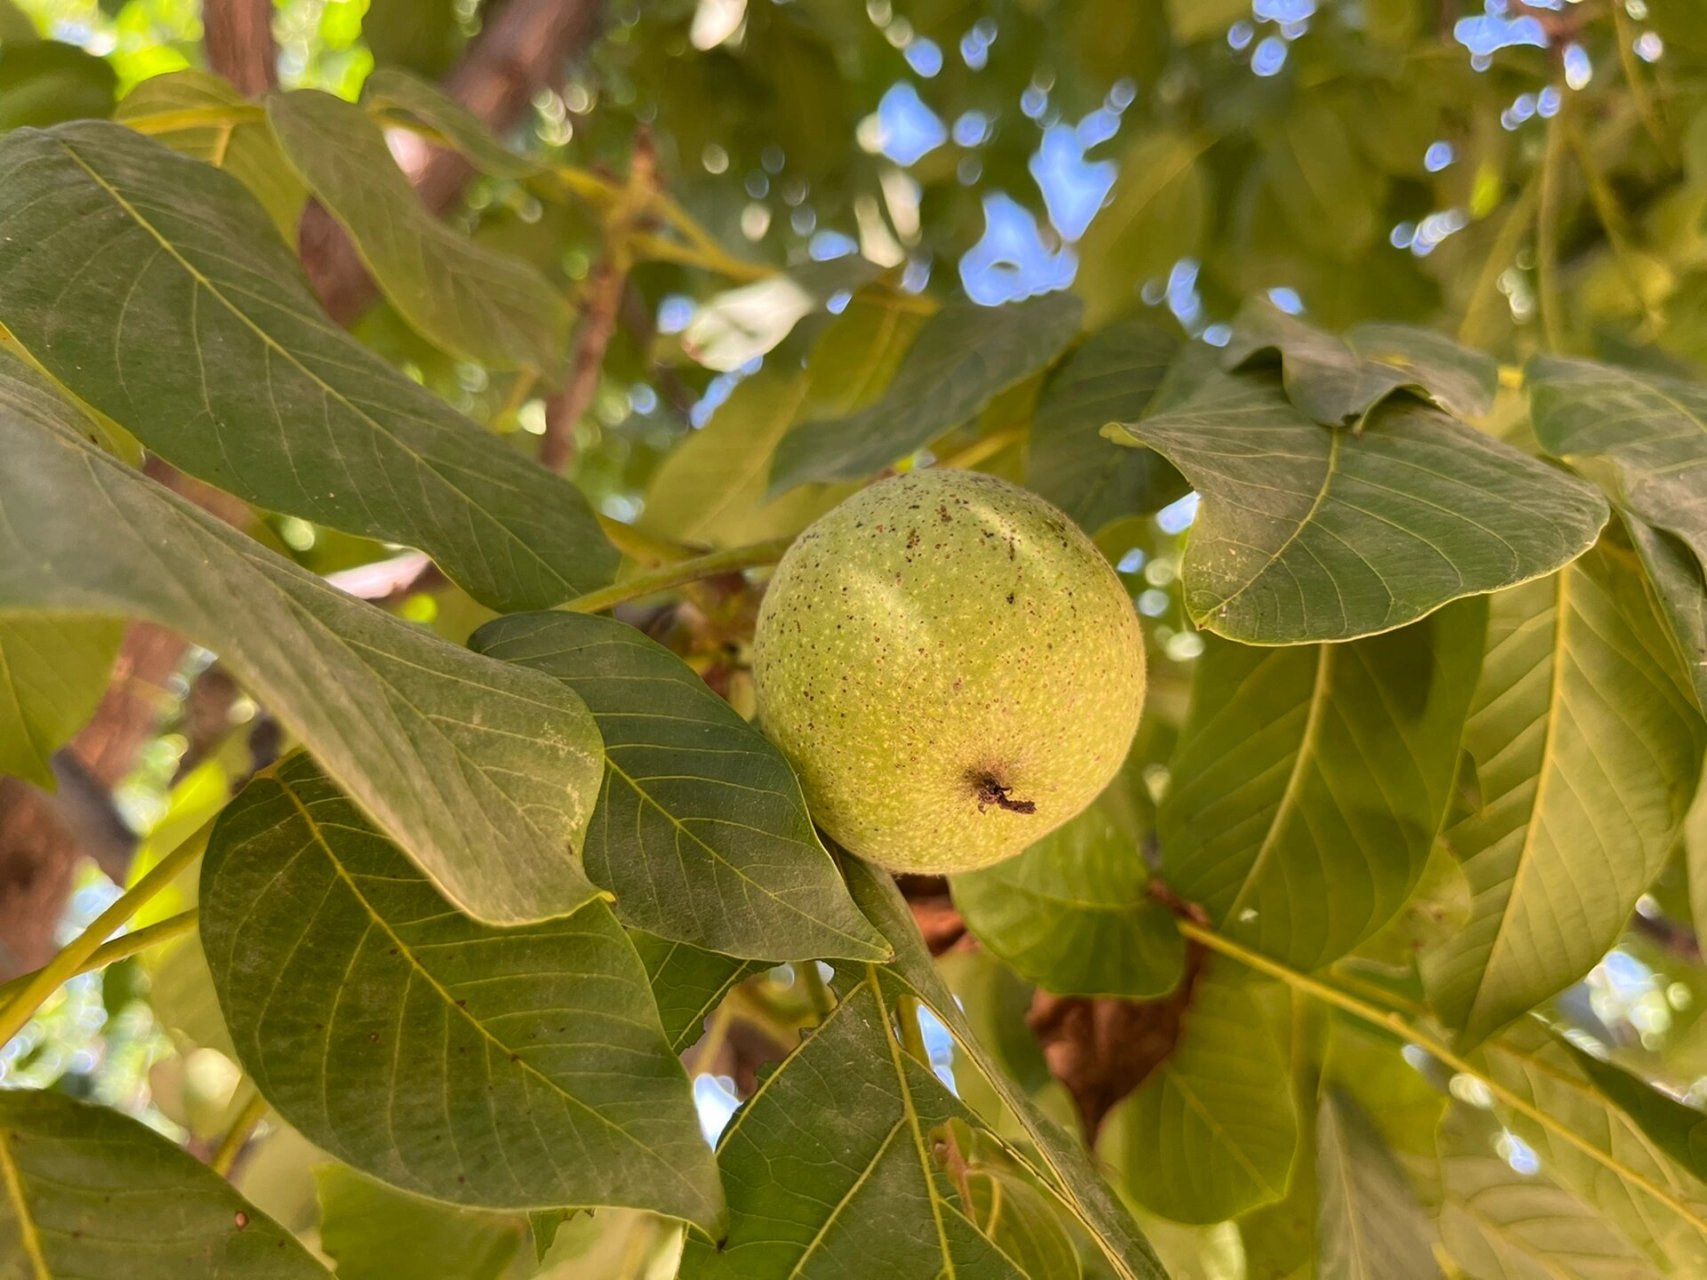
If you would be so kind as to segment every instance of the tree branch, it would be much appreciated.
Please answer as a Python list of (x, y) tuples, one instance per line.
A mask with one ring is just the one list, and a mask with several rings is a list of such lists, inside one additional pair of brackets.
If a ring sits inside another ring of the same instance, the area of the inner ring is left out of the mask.
[[(502, 134), (523, 119), (536, 93), (559, 83), (565, 65), (591, 43), (600, 26), (602, 0), (510, 0), (496, 12), (445, 81), (445, 90), (491, 129)], [(317, 203), (308, 206), (299, 231), (300, 250), (311, 281), (328, 314), (341, 324), (349, 324), (373, 301), (377, 291), (348, 236)], [(474, 170), (461, 155), (448, 149), (432, 148), (423, 163), (409, 175), (424, 205), (440, 215), (456, 203)]]
[(205, 49), (210, 67), (248, 97), (257, 97), (278, 87), (277, 66), (277, 47), (271, 25), (274, 7), (273, 0), (204, 0), (202, 11)]

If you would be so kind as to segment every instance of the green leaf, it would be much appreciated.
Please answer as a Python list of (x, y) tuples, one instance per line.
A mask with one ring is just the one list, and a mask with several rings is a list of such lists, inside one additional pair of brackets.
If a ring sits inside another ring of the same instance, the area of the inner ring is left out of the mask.
[(642, 527), (661, 536), (721, 546), (742, 545), (799, 531), (847, 494), (845, 486), (804, 487), (767, 501), (768, 471), (778, 443), (803, 414), (846, 412), (872, 402), (882, 391), (918, 332), (923, 317), (893, 294), (856, 295), (842, 316), (831, 322), (813, 347), (804, 372), (776, 360), (742, 381), (704, 427), (692, 433), (664, 458), (648, 490)]
[(1197, 253), (1207, 224), (1208, 184), (1199, 159), (1207, 145), (1207, 140), (1167, 129), (1138, 136), (1122, 153), (1114, 186), (1104, 207), (1096, 214), (1078, 245), (1080, 264), (1073, 290), (1085, 300), (1087, 327), (1095, 329), (1139, 305), (1139, 290), (1148, 279), (1166, 275), (1177, 260)]
[(1707, 707), (1707, 483), (1707, 391), (1697, 384), (1643, 372), (1582, 361), (1547, 357), (1533, 360), (1526, 371), (1535, 434), (1546, 450), (1601, 482), (1623, 515), (1682, 648), (1699, 707)]
[(320, 1208), (320, 1246), (336, 1263), (339, 1280), (391, 1280), (402, 1275), (414, 1280), (494, 1280), (503, 1274), (527, 1233), (526, 1219), (516, 1214), (503, 1214), (445, 1204), (404, 1193), (343, 1166), (328, 1163), (313, 1170)]
[(673, 1052), (680, 1054), (698, 1041), (704, 1030), (704, 1023), (731, 990), (744, 979), (763, 970), (763, 966), (630, 929), (629, 936), (644, 964), (663, 1027)]
[(318, 198), (351, 235), (364, 262), (388, 300), (417, 331), (451, 353), (499, 369), (523, 368), (552, 375), (564, 363), (570, 314), (566, 301), (539, 272), (523, 261), (477, 244), (429, 212), (393, 159), (381, 127), (359, 107), (314, 89), (270, 95), (266, 113), (285, 155)]
[(117, 77), (110, 62), (68, 42), (35, 40), (23, 43), (9, 42), (0, 51), (0, 132), (29, 126), (42, 126), (83, 117), (106, 117), (113, 109)]
[(1377, 212), (1383, 205), (1384, 179), (1374, 167), (1356, 153), (1343, 117), (1317, 95), (1308, 96), (1285, 112), (1276, 135), (1264, 147), (1259, 171), (1285, 219), (1286, 227), (1303, 250), (1349, 265), (1367, 250), (1378, 229)]
[(330, 775), (388, 831), (452, 901), (480, 917), (506, 923), (573, 912), (597, 893), (577, 862), (603, 768), (597, 727), (581, 700), (554, 680), (480, 657), (347, 595), (270, 552), (80, 438), (78, 415), (14, 360), (0, 360), (0, 610), (146, 617), (218, 652), (254, 696), (315, 754)]
[(1357, 1105), (1342, 1095), (1330, 1092), (1319, 1103), (1317, 1117), (1317, 1165), (1320, 1201), (1318, 1232), (1321, 1280), (1431, 1280), (1440, 1274), (1432, 1255), (1433, 1228), (1406, 1177), (1378, 1131)]
[(771, 275), (700, 301), (680, 339), (685, 350), (701, 366), (723, 372), (732, 371), (773, 350), (794, 331), (797, 324), (818, 309), (835, 293), (857, 291), (877, 277), (881, 269), (862, 257), (848, 256), (824, 262), (805, 262), (792, 267), (787, 274)]
[(1440, 1156), (1446, 1197), (1438, 1218), (1443, 1244), (1455, 1262), (1476, 1280), (1658, 1280), (1658, 1273), (1592, 1209), (1540, 1174), (1516, 1172), (1496, 1149), (1498, 1131), (1482, 1117), (1461, 1106), (1450, 1113), (1440, 1135)]
[(1475, 601), (1455, 605), (1411, 626), (1344, 644), (1258, 648), (1212, 641), (1199, 661), (1191, 708), (1169, 768), (1171, 784), (1157, 815), (1164, 877), (1177, 892), (1203, 906), (1228, 936), (1307, 971), (1347, 953), (1396, 915), (1419, 880), (1444, 815), (1458, 763), (1460, 734), (1477, 676), (1484, 607)]
[(1137, 1202), (1165, 1217), (1184, 1223), (1214, 1223), (1283, 1197), (1299, 1142), (1299, 1119), (1290, 1085), (1286, 1051), (1265, 1015), (1247, 975), (1215, 959), (1198, 972), (1172, 1051), (1110, 1115), (1106, 1124), (1124, 1128), (1125, 1184)]
[(1023, 1280), (1024, 1273), (980, 1231), (953, 1185), (941, 1154), (950, 1122), (976, 1122), (929, 1068), (907, 1053), (897, 1040), (896, 1019), (910, 1017), (868, 967), (860, 979), (848, 984), (833, 1012), (743, 1106), (720, 1136), (718, 1158), (730, 1196), (731, 1230), (715, 1246), (690, 1239), (683, 1258), (682, 1280), (777, 1280), (806, 1274), (863, 1273), (901, 1280), (942, 1276)]
[(1252, 373), (1209, 375), (1183, 402), (1145, 420), (1109, 428), (1111, 439), (1153, 447), (1175, 464), (1203, 497), (1182, 567), (1186, 606), (1199, 626), (1250, 644), (1293, 644), (1311, 640), (1344, 640), (1401, 626), (1453, 600), (1545, 576), (1588, 549), (1607, 517), (1606, 503), (1592, 487), (1423, 405), (1393, 402), (1372, 414), (1361, 432), (1323, 427), (1298, 412), (1272, 377)]
[(1354, 420), (1361, 422), (1375, 406), (1400, 389), (1414, 391), (1459, 418), (1481, 418), (1490, 412), (1498, 386), (1498, 363), (1493, 359), (1430, 330), (1401, 325), (1363, 324), (1338, 337), (1283, 312), (1265, 298), (1255, 298), (1244, 304), (1234, 322), (1234, 336), (1223, 354), (1223, 367), (1236, 369), (1269, 350), (1280, 356), (1286, 393), (1298, 409), (1319, 423), (1336, 426)]
[(607, 767), (583, 854), (588, 876), (615, 894), (619, 910), (628, 921), (649, 932), (735, 956), (770, 960), (827, 957), (883, 961), (890, 951), (857, 909), (814, 828), (798, 783), (783, 756), (676, 656), (626, 624), (593, 615), (555, 613), (509, 616), (485, 625), (470, 641), (475, 651), (542, 672), (560, 681), (587, 703), (603, 736)]
[(964, 1174), (965, 1199), (975, 1223), (1015, 1265), (1022, 1275), (1052, 1280), (1079, 1280), (1084, 1270), (1073, 1240), (1048, 1199), (1030, 1181), (996, 1163), (976, 1164)]
[(1584, 975), (1616, 941), (1637, 899), (1660, 871), (1682, 824), (1698, 780), (1707, 731), (1691, 700), (1685, 677), (1630, 554), (1605, 543), (1562, 573), (1493, 597), (1483, 670), (1463, 742), (1477, 769), (1478, 806), (1445, 833), (1471, 884), (1472, 912), (1463, 930), (1424, 957), (1424, 974), (1435, 1006), (1471, 1045)]
[(1229, 27), (1236, 21), (1249, 16), (1248, 6), (1241, 0), (1166, 0), (1170, 27), (1176, 40), (1182, 43), (1189, 43), (1213, 37), (1218, 39), (1224, 37)]
[(715, 1169), (700, 1134), (685, 1074), (665, 1038), (640, 959), (606, 904), (594, 902), (567, 919), (511, 930), (482, 925), (452, 910), (302, 755), (251, 783), (222, 814), (204, 859), (201, 901), (202, 939), (240, 1059), (264, 1097), (303, 1135), (341, 1160), (402, 1190), (467, 1205), (515, 1209), (611, 1204), (650, 1209), (712, 1229), (722, 1214)]
[(1026, 380), (1052, 363), (1077, 333), (1082, 309), (1078, 300), (1067, 294), (1054, 294), (993, 308), (962, 304), (947, 306), (927, 319), (881, 399), (850, 415), (805, 422), (784, 436), (776, 451), (769, 491), (774, 496), (805, 482), (856, 479), (868, 476), (974, 417), (995, 395)]
[(1644, 1080), (1565, 1041), (1565, 1046), (1576, 1063), (1602, 1093), (1629, 1118), (1654, 1145), (1698, 1179), (1707, 1182), (1707, 1113), (1664, 1094)]
[(51, 791), (56, 785), (50, 757), (88, 721), (102, 699), (123, 632), (123, 623), (107, 619), (10, 614), (0, 607), (0, 775), (12, 775)]
[[(363, 83), (361, 103), (364, 108), (385, 120), (396, 115), (429, 128), (483, 172), (499, 178), (523, 178), (540, 171), (539, 162), (516, 153), (497, 140), (480, 120), (436, 85), (398, 68), (379, 67)], [(416, 7), (422, 0), (403, 0), (402, 4), (393, 3), (390, 7)]]
[[(1165, 1275), (1150, 1246), (1129, 1213), (1104, 1180), (1078, 1139), (1067, 1134), (1038, 1107), (1027, 1092), (1012, 1080), (977, 1041), (962, 1010), (936, 970), (907, 905), (891, 877), (863, 863), (851, 860), (846, 870), (855, 901), (895, 949), (896, 959), (880, 972), (879, 982), (926, 1005), (954, 1037), (956, 1047), (1005, 1106), (1030, 1154), (1022, 1163), (1034, 1183), (1046, 1192), (1092, 1240), (1101, 1255), (1098, 1274), (1111, 1273), (1120, 1280), (1164, 1280)], [(1016, 1149), (1009, 1147), (1008, 1158), (1017, 1158)]]
[(420, 547), (484, 604), (507, 609), (548, 606), (608, 582), (618, 559), (576, 489), (491, 439), (436, 397), (378, 359), (327, 320), (258, 206), (231, 176), (171, 152), (117, 125), (83, 122), (46, 131), (18, 131), (0, 140), (0, 321), (59, 382), (128, 429), (168, 462), (258, 505), (354, 533)]
[(1701, 1185), (1671, 1161), (1660, 1144), (1614, 1103), (1586, 1072), (1582, 1061), (1533, 1020), (1525, 1020), (1485, 1044), (1479, 1053), (1492, 1079), (1550, 1119), (1557, 1131), (1514, 1112), (1502, 1117), (1537, 1153), (1549, 1178), (1597, 1210), (1613, 1228), (1673, 1275), (1707, 1274), (1707, 1205)]
[(244, 1201), (229, 1184), (185, 1150), (125, 1115), (60, 1094), (12, 1089), (0, 1092), (0, 1256), (8, 1276), (38, 1280), (122, 1276), (129, 1280), (302, 1280), (329, 1275), (284, 1229)]
[(1093, 534), (1116, 519), (1157, 510), (1188, 492), (1184, 480), (1159, 454), (1147, 449), (1120, 448), (1100, 434), (1106, 423), (1137, 420), (1144, 415), (1179, 349), (1179, 341), (1166, 330), (1140, 319), (1119, 322), (1089, 337), (1052, 375), (1041, 390), (1028, 443), (1026, 484)]
[(1184, 969), (1184, 940), (1174, 925), (1170, 910), (1148, 895), (1150, 872), (1144, 861), (1135, 824), (1124, 820), (1118, 800), (1105, 795), (1083, 813), (1015, 858), (952, 879), (954, 901), (977, 938), (1028, 980), (1058, 994), (1143, 999), (1164, 995), (1176, 986)]
[(296, 245), (298, 225), (308, 190), (283, 155), (261, 108), (250, 102), (224, 79), (199, 70), (187, 69), (147, 78), (130, 91), (120, 104), (113, 118), (182, 154), (229, 172), (243, 184), (267, 212), (283, 242), (290, 247)]

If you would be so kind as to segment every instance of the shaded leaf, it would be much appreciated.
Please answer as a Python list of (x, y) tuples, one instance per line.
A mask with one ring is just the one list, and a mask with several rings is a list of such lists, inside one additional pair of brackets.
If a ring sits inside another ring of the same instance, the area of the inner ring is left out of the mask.
[(1318, 1233), (1320, 1256), (1319, 1273), (1323, 1280), (1427, 1280), (1440, 1274), (1432, 1255), (1433, 1228), (1408, 1181), (1378, 1132), (1356, 1104), (1337, 1093), (1323, 1096), (1318, 1107), (1317, 1166), (1320, 1190)]
[(1104, 798), (1015, 858), (952, 878), (954, 900), (972, 933), (1023, 977), (1057, 994), (1143, 999), (1163, 995), (1174, 988), (1184, 970), (1185, 945), (1168, 909), (1148, 895), (1150, 874), (1140, 850), (1135, 826), (1121, 820), (1118, 805)]
[(346, 1163), (403, 1190), (461, 1204), (514, 1209), (603, 1204), (646, 1208), (711, 1228), (722, 1212), (714, 1168), (701, 1138), (684, 1072), (663, 1035), (641, 960), (606, 905), (596, 901), (568, 918), (524, 928), (500, 929), (480, 924), (453, 910), (300, 754), (249, 785), (221, 815), (203, 863), (201, 909), (202, 939), (240, 1059), (267, 1101), (306, 1137)]
[[(896, 960), (879, 972), (879, 983), (890, 984), (890, 991), (919, 999), (953, 1035), (956, 1047), (1006, 1107), (1028, 1147), (1029, 1156), (1022, 1161), (1035, 1184), (1048, 1193), (1091, 1239), (1101, 1255), (1096, 1265), (1122, 1280), (1162, 1280), (1164, 1274), (1149, 1244), (1128, 1211), (1105, 1182), (1079, 1140), (1067, 1134), (1037, 1106), (1026, 1091), (1014, 1083), (976, 1040), (966, 1017), (934, 967), (906, 903), (891, 877), (858, 861), (847, 865), (848, 881), (857, 904), (896, 950)], [(1016, 1149), (1009, 1147), (1006, 1154), (1017, 1159)]]
[(57, 785), (49, 758), (82, 727), (100, 704), (123, 633), (123, 623), (107, 619), (7, 613), (0, 607), (0, 774), (9, 774), (51, 791)]
[(227, 174), (180, 156), (117, 125), (83, 122), (46, 131), (17, 131), (0, 141), (0, 321), (59, 382), (121, 424), (169, 462), (250, 502), (342, 530), (419, 547), (482, 602), (501, 608), (546, 607), (609, 581), (617, 559), (578, 492), (531, 461), (491, 440), (435, 396), (362, 348), (323, 316), (296, 263), (244, 189)]
[(1212, 959), (1198, 975), (1172, 1052), (1110, 1116), (1107, 1124), (1125, 1128), (1124, 1148), (1129, 1158), (1123, 1171), (1129, 1193), (1148, 1209), (1179, 1222), (1211, 1224), (1283, 1197), (1299, 1141), (1299, 1121), (1289, 1082), (1286, 1051), (1262, 1011), (1248, 976)]
[(497, 1280), (517, 1253), (527, 1229), (523, 1216), (471, 1209), (426, 1199), (402, 1192), (346, 1167), (329, 1163), (313, 1170), (320, 1208), (320, 1246), (336, 1263), (339, 1280), (391, 1280), (402, 1275), (414, 1280)]
[(762, 966), (633, 930), (629, 934), (646, 970), (660, 1018), (672, 1051), (679, 1055), (698, 1041), (704, 1030), (704, 1023), (729, 992), (743, 979), (762, 970)]
[(421, 334), (450, 352), (495, 368), (524, 368), (551, 374), (563, 363), (570, 316), (567, 302), (537, 270), (521, 260), (478, 245), (429, 212), (393, 159), (382, 130), (361, 108), (315, 89), (269, 96), (267, 115), (285, 155), (322, 203), (349, 232), (366, 266), (392, 305)]
[(882, 939), (855, 907), (832, 860), (816, 835), (798, 782), (780, 752), (675, 655), (626, 624), (589, 614), (556, 613), (508, 616), (483, 626), (469, 642), (476, 651), (549, 674), (586, 702), (604, 738), (605, 776), (584, 849), (585, 869), (594, 882), (614, 892), (621, 915), (649, 932), (727, 954), (774, 960), (824, 957), (881, 960), (890, 954)]
[(1417, 392), (1459, 418), (1479, 418), (1490, 412), (1498, 386), (1498, 364), (1494, 359), (1430, 330), (1401, 325), (1362, 324), (1339, 337), (1289, 315), (1264, 298), (1248, 300), (1234, 321), (1234, 336), (1222, 355), (1224, 367), (1234, 370), (1267, 350), (1279, 354), (1286, 393), (1298, 409), (1321, 424), (1336, 425), (1362, 419), (1378, 404), (1400, 389)]
[(1049, 366), (1077, 333), (1082, 309), (1077, 299), (1068, 294), (1052, 294), (994, 308), (962, 304), (945, 307), (926, 321), (880, 400), (846, 416), (809, 421), (791, 430), (778, 445), (770, 478), (770, 494), (780, 494), (804, 482), (863, 478), (972, 418), (991, 398)]
[(1176, 261), (1195, 254), (1204, 236), (1208, 190), (1200, 158), (1207, 140), (1167, 129), (1137, 136), (1120, 157), (1115, 183), (1105, 204), (1092, 220), (1078, 246), (1080, 265), (1073, 288), (1085, 300), (1087, 325), (1095, 329), (1139, 304), (1139, 288), (1152, 277), (1165, 277)]
[(83, 117), (106, 117), (113, 109), (117, 77), (110, 62), (74, 44), (53, 40), (33, 40), (26, 42), (8, 42), (0, 52), (0, 131), (30, 126), (43, 126)]
[(330, 775), (391, 834), (452, 901), (483, 918), (509, 923), (573, 912), (598, 892), (582, 873), (575, 853), (584, 837), (603, 767), (598, 730), (583, 702), (556, 681), (480, 657), (338, 591), (113, 459), (76, 435), (80, 418), (21, 365), (0, 359), (0, 609), (140, 616), (172, 628), (217, 652), (261, 703), (310, 748)]
[(979, 1230), (953, 1186), (941, 1154), (950, 1122), (973, 1123), (974, 1118), (932, 1072), (899, 1045), (894, 1020), (916, 1015), (900, 1007), (869, 968), (859, 980), (848, 983), (835, 1010), (741, 1108), (718, 1140), (718, 1160), (730, 1195), (731, 1225), (728, 1235), (714, 1246), (690, 1239), (681, 1268), (684, 1279), (768, 1280), (810, 1274), (857, 1273), (924, 1280), (940, 1276), (1021, 1278), (1025, 1274)]
[(1121, 448), (1100, 433), (1107, 423), (1135, 421), (1144, 415), (1179, 350), (1179, 341), (1168, 331), (1141, 319), (1118, 322), (1090, 337), (1064, 361), (1043, 386), (1028, 441), (1026, 484), (1093, 534), (1116, 519), (1159, 509), (1188, 491), (1183, 479), (1160, 455), (1149, 449)]
[(0, 1257), (7, 1275), (39, 1280), (118, 1276), (133, 1280), (182, 1280), (190, 1276), (212, 1280), (324, 1280), (329, 1274), (283, 1228), (242, 1199), (229, 1184), (184, 1149), (127, 1116), (56, 1093), (12, 1089), (0, 1092)]
[(1078, 1280), (1084, 1271), (1073, 1241), (1048, 1199), (1025, 1178), (993, 1162), (976, 1165), (965, 1173), (963, 1203), (970, 1205), (970, 1216), (1024, 1276), (1059, 1280)]
[(1353, 263), (1375, 237), (1384, 178), (1357, 153), (1341, 115), (1315, 94), (1280, 116), (1280, 126), (1266, 148), (1260, 169), (1267, 189), (1273, 196), (1293, 237), (1311, 251), (1343, 263)]
[(113, 118), (183, 154), (228, 172), (243, 184), (267, 212), (285, 245), (295, 245), (299, 220), (308, 193), (305, 185), (283, 156), (263, 111), (221, 77), (192, 68), (147, 78), (125, 95)]
[(1497, 1129), (1462, 1105), (1450, 1113), (1441, 1133), (1440, 1154), (1446, 1197), (1438, 1218), (1443, 1244), (1454, 1261), (1476, 1280), (1655, 1280), (1659, 1274), (1592, 1209), (1541, 1175), (1516, 1172), (1496, 1150)]
[[(1502, 1118), (1536, 1151), (1549, 1178), (1595, 1209), (1616, 1231), (1668, 1271), (1680, 1275), (1707, 1273), (1707, 1203), (1701, 1186), (1668, 1158), (1663, 1148), (1610, 1099), (1585, 1072), (1583, 1063), (1539, 1024), (1526, 1020), (1486, 1043), (1480, 1052), (1492, 1079), (1557, 1123), (1563, 1135), (1513, 1111)], [(1601, 1159), (1582, 1149), (1577, 1141), (1586, 1142)]]
[(1445, 833), (1471, 884), (1470, 920), (1460, 932), (1424, 957), (1424, 974), (1436, 1007), (1472, 1044), (1584, 975), (1614, 943), (1640, 895), (1661, 870), (1696, 788), (1707, 732), (1630, 553), (1605, 543), (1562, 573), (1493, 597), (1483, 670), (1463, 742), (1477, 769), (1478, 807)]
[(1311, 970), (1355, 948), (1399, 912), (1423, 872), (1448, 802), (1458, 765), (1460, 735), (1478, 672), (1484, 605), (1468, 600), (1407, 627), (1344, 644), (1259, 648), (1212, 641), (1197, 665), (1193, 702), (1170, 766), (1172, 783), (1158, 814), (1163, 876), (1177, 892), (1202, 905), (1229, 936), (1304, 970)]
[(1535, 433), (1545, 449), (1600, 481), (1623, 514), (1683, 651), (1698, 705), (1707, 708), (1707, 494), (1707, 391), (1697, 384), (1631, 369), (1549, 357), (1535, 359), (1526, 370)]
[[(400, 116), (428, 127), (480, 170), (495, 177), (522, 178), (537, 172), (541, 167), (537, 161), (515, 153), (493, 136), (483, 123), (463, 106), (431, 82), (394, 67), (379, 67), (364, 81), (361, 102), (365, 108), (384, 117)], [(407, 7), (414, 8), (421, 0), (408, 0)]]
[(1607, 518), (1606, 503), (1592, 487), (1423, 405), (1394, 402), (1372, 415), (1360, 433), (1324, 427), (1299, 413), (1273, 378), (1252, 373), (1210, 375), (1184, 401), (1150, 418), (1108, 429), (1117, 441), (1151, 446), (1169, 458), (1203, 496), (1182, 567), (1186, 606), (1199, 626), (1250, 644), (1283, 644), (1352, 638), (1401, 626), (1456, 598), (1493, 591), (1550, 573), (1586, 550)]

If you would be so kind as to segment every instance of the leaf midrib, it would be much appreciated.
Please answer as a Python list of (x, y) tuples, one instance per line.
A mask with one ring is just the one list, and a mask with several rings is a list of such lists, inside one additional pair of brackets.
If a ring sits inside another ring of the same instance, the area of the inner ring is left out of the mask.
[(580, 1112), (590, 1116), (633, 1146), (650, 1154), (656, 1162), (665, 1166), (695, 1204), (705, 1198), (671, 1163), (600, 1111), (579, 1099), (489, 1031), (479, 1019), (453, 997), (434, 975), (420, 961), (413, 948), (392, 927), (390, 923), (372, 904), (326, 839), (321, 826), (289, 783), (275, 776), (275, 781), (309, 827), (310, 835), (336, 874), (372, 921), (395, 945), (412, 970), (442, 999), (447, 1009), (455, 1011), (486, 1041), (495, 1047), (522, 1071), (535, 1077), (553, 1094)]
[(435, 477), (466, 504), (469, 510), (480, 514), (516, 548), (552, 580), (568, 590), (573, 586), (527, 541), (515, 536), (501, 520), (480, 504), (386, 426), (305, 365), (230, 300), (207, 275), (186, 259), (172, 242), (63, 138), (54, 140), (75, 165), (139, 227), (146, 231), (200, 288), (214, 298), (264, 344), (325, 394), (398, 448), (424, 472)]
[(21, 1175), (16, 1165), (5, 1130), (0, 1129), (0, 1176), (5, 1182), (8, 1198), (13, 1202), (19, 1225), (21, 1243), (38, 1280), (54, 1280), (41, 1247), (39, 1232), (25, 1197)]

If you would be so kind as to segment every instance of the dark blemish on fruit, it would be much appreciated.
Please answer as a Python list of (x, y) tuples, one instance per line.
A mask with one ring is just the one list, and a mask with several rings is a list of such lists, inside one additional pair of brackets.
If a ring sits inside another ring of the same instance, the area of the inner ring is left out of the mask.
[(245, 1229), (249, 1224), (250, 1219), (246, 1212), (239, 1210), (235, 1212), (233, 1220), (236, 1228), (239, 1232)]
[(371, 1042), (377, 1043), (380, 1039), (380, 1033), (376, 1031), (369, 1033), (368, 1038)]
[(910, 531), (906, 545), (909, 550), (918, 546), (921, 540), (919, 533), (916, 529)]
[(991, 805), (1010, 812), (1033, 815), (1036, 811), (1036, 803), (1030, 800), (1016, 800), (1011, 797), (1012, 789), (1001, 784), (995, 775), (987, 771), (974, 770), (969, 772), (969, 781), (973, 784), (980, 812), (984, 812)]
[(1006, 600), (1009, 605), (1013, 605), (1015, 602), (1015, 593), (1011, 592), (1006, 595)]

